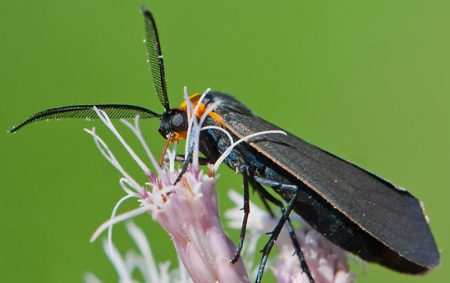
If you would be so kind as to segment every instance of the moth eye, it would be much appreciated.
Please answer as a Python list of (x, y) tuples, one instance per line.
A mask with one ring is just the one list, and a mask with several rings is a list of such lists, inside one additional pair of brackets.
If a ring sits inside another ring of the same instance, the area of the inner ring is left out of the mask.
[(171, 120), (172, 125), (176, 127), (180, 127), (183, 123), (183, 116), (181, 114), (177, 114), (173, 116)]

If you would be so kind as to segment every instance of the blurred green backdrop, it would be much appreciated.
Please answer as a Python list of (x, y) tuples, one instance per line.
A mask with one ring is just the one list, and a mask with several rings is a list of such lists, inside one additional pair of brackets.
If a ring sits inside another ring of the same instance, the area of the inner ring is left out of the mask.
[[(161, 1), (144, 1), (155, 14), (159, 28), (165, 60), (172, 106), (181, 102), (182, 87), (186, 85), (193, 91), (201, 91), (209, 87), (231, 93), (260, 115), (305, 139), (373, 171), (405, 187), (424, 202), (434, 234), (442, 252), (442, 265), (425, 277), (404, 276), (371, 264), (365, 274), (358, 270), (357, 282), (445, 282), (450, 276), (447, 260), (449, 247), (450, 149), (450, 2), (446, 1), (346, 1)], [(141, 105), (156, 110), (161, 109), (154, 94), (143, 45), (143, 22), (139, 9), (140, 1), (107, 0), (80, 1), (0, 1), (0, 95), (0, 128), (1, 184), (0, 214), (2, 226), (0, 237), (0, 282), (81, 282), (84, 271), (92, 271), (107, 282), (117, 281), (115, 272), (103, 253), (100, 242), (89, 244), (88, 239), (97, 226), (109, 217), (113, 205), (122, 195), (118, 182), (119, 175), (101, 156), (82, 128), (97, 126), (102, 135), (114, 145), (107, 130), (97, 122), (72, 121), (41, 123), (12, 136), (5, 131), (35, 111), (60, 105), (90, 103), (125, 103)], [(145, 215), (136, 220), (147, 232), (158, 260), (174, 259), (174, 251), (166, 234)], [(228, 188), (240, 189), (241, 179), (223, 167), (220, 188), (222, 211), (229, 205), (226, 194)], [(163, 142), (156, 132), (157, 121), (149, 121), (143, 124), (153, 151), (159, 153)], [(123, 250), (133, 245), (121, 224), (115, 227), (114, 241)], [(116, 143), (114, 147), (120, 158), (127, 157)], [(121, 211), (137, 206), (130, 201)]]

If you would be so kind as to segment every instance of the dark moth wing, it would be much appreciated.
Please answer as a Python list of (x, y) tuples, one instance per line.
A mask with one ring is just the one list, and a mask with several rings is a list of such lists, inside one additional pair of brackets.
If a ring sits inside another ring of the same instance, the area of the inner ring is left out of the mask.
[(95, 107), (106, 112), (110, 118), (133, 118), (138, 115), (142, 118), (150, 118), (158, 116), (156, 113), (145, 108), (133, 105), (113, 104), (104, 104), (102, 105), (77, 105), (53, 108), (42, 111), (35, 114), (28, 118), (23, 122), (10, 130), (13, 133), (25, 126), (40, 121), (50, 119), (76, 118), (93, 119), (99, 118), (94, 108)]
[[(439, 264), (439, 253), (420, 203), (414, 196), (389, 182), (357, 166), (316, 147), (289, 133), (286, 135), (271, 135), (249, 143), (257, 152), (272, 161), (306, 189), (305, 194), (314, 195), (327, 205), (327, 216), (310, 217), (314, 212), (308, 213), (310, 223), (332, 241), (370, 261), (374, 261), (401, 272), (414, 273), (422, 273)], [(282, 129), (258, 117), (231, 96), (217, 93), (211, 95), (213, 100), (224, 101), (215, 110), (224, 120), (224, 127), (239, 138), (254, 133), (256, 128), (258, 131)], [(322, 224), (326, 227), (326, 233), (320, 230)], [(298, 212), (306, 212), (298, 207), (293, 207)], [(339, 233), (348, 235), (340, 238)], [(371, 244), (372, 248), (364, 247)], [(308, 199), (302, 201), (308, 203)]]

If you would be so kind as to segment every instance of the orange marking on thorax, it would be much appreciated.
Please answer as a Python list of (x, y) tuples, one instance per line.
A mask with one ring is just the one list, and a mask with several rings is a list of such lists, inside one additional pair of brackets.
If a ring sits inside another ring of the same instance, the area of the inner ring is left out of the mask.
[[(174, 132), (174, 136), (170, 139), (170, 143), (186, 139), (187, 131), (182, 131), (184, 132)], [(221, 116), (213, 111), (212, 110), (209, 114), (208, 112), (208, 117), (212, 118), (216, 123), (219, 127), (223, 124), (223, 120)], [(200, 93), (196, 93), (189, 97), (189, 98), (194, 108), (196, 107), (201, 96), (201, 94)], [(203, 115), (207, 109), (207, 107), (202, 103), (201, 103), (198, 108), (196, 113), (195, 113), (197, 118), (200, 119)], [(185, 101), (179, 106), (179, 110), (184, 111), (182, 112), (187, 112), (187, 102)]]
[[(223, 124), (223, 120), (221, 116), (213, 111), (208, 114), (208, 117), (212, 118), (219, 126)], [(197, 111), (195, 114), (198, 119), (200, 119), (207, 109), (207, 108), (202, 102), (198, 107)], [(200, 93), (196, 93), (189, 97), (189, 98), (194, 108), (196, 107), (201, 96)], [(187, 103), (185, 100), (179, 107), (179, 109), (185, 112), (187, 112)]]
[[(187, 131), (183, 131), (181, 132), (173, 132), (173, 136), (168, 140), (168, 144), (169, 143), (177, 142), (181, 140), (185, 140), (187, 135)], [(163, 158), (162, 156), (161, 158)]]

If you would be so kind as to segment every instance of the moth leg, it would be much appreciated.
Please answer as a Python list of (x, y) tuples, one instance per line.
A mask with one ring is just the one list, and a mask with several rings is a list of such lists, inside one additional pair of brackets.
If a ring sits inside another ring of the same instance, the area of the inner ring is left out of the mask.
[(271, 195), (264, 187), (253, 179), (249, 179), (250, 183), (253, 189), (256, 190), (261, 199), (263, 203), (263, 204), (273, 219), (276, 216), (272, 209), (269, 205), (268, 202), (270, 202), (276, 206), (282, 208), (282, 210), (284, 206), (282, 202), (276, 198)]
[(299, 187), (298, 186), (289, 184), (285, 184), (269, 179), (257, 176), (255, 176), (255, 182), (256, 180), (259, 184), (264, 185), (269, 187), (278, 189), (283, 190), (292, 191), (290, 192), (297, 193), (299, 189)]
[(239, 258), (242, 251), (243, 246), (245, 238), (247, 224), (250, 211), (249, 202), (249, 190), (248, 186), (249, 182), (252, 187), (257, 191), (269, 213), (275, 218), (275, 214), (268, 204), (267, 199), (278, 206), (283, 207), (282, 202), (278, 200), (271, 195), (258, 183), (249, 176), (248, 170), (244, 168), (243, 171), (244, 202), (243, 208), (244, 214), (240, 232), (240, 236), (237, 248), (233, 257), (230, 261), (232, 264), (236, 263)]
[(288, 218), (287, 221), (288, 228), (288, 232), (294, 247), (295, 253), (298, 257), (300, 262), (300, 265), (302, 270), (307, 276), (310, 282), (313, 283), (314, 281), (308, 266), (305, 259), (303, 252), (301, 251), (300, 244), (297, 237), (295, 233), (295, 229), (292, 224), (290, 218)]
[(283, 184), (272, 180), (255, 176), (255, 181), (262, 185), (268, 186), (282, 190), (288, 190), (293, 192), (293, 195), (288, 203), (287, 207), (285, 208), (281, 206), (283, 213), (277, 224), (273, 230), (270, 234), (270, 238), (264, 247), (262, 251), (263, 255), (258, 270), (257, 277), (255, 281), (257, 283), (261, 282), (265, 266), (267, 262), (268, 257), (274, 244), (278, 237), (285, 223), (288, 222), (289, 234), (294, 246), (296, 253), (299, 257), (302, 270), (307, 276), (310, 282), (314, 283), (314, 279), (312, 277), (303, 255), (301, 251), (299, 243), (294, 231), (294, 228), (291, 223), (289, 217), (294, 205), (300, 191), (299, 187), (294, 185), (287, 184)]
[(181, 171), (177, 177), (177, 178), (174, 183), (175, 186), (181, 179), (184, 174), (187, 170), (188, 167), (192, 160), (192, 153), (190, 152), (188, 152), (188, 154), (184, 161), (183, 162), (181, 169)]
[[(301, 249), (297, 235), (295, 233), (295, 229), (292, 224), (289, 216), (287, 220), (288, 228), (288, 232), (295, 250), (295, 254), (299, 257), (300, 264), (302, 269), (306, 274), (308, 278), (311, 282), (314, 282)], [(257, 189), (260, 195), (264, 200), (266, 199), (281, 209), (283, 214), (285, 210), (283, 203), (279, 200), (271, 195), (262, 185), (252, 180), (250, 180), (251, 185), (256, 189)]]
[[(175, 160), (183, 162), (180, 174), (178, 176), (174, 184), (176, 185), (181, 179), (181, 178), (183, 175), (187, 170), (189, 163), (193, 162), (192, 161), (193, 151), (193, 147), (190, 147), (188, 150), (188, 154), (187, 156), (183, 155), (176, 155), (176, 156)], [(199, 165), (206, 165), (209, 163), (207, 159), (202, 157), (198, 157)]]
[(230, 261), (232, 264), (236, 263), (239, 258), (242, 251), (243, 246), (245, 238), (247, 226), (248, 218), (250, 212), (249, 199), (249, 189), (248, 187), (249, 183), (249, 179), (248, 175), (244, 171), (243, 176), (243, 180), (244, 198), (244, 202), (243, 206), (244, 216), (242, 222), (239, 241), (233, 257)]
[[(210, 163), (207, 158), (202, 157), (198, 157), (199, 166), (200, 165), (206, 165)], [(186, 158), (185, 155), (179, 154), (177, 154), (175, 158), (175, 161), (180, 162), (185, 162)]]

